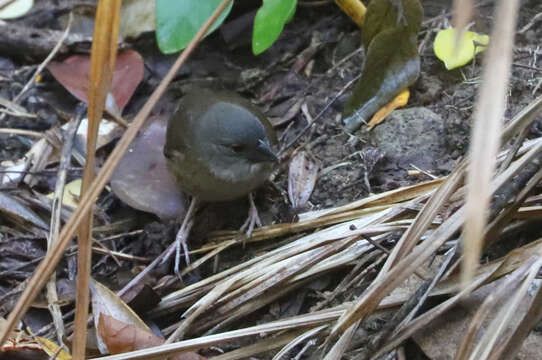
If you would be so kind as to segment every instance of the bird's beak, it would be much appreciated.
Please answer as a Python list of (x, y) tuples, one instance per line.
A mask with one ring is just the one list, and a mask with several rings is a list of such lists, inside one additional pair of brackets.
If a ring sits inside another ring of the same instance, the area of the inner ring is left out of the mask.
[(278, 162), (279, 160), (278, 158), (271, 148), (269, 144), (265, 141), (259, 140), (259, 142), (256, 151), (252, 160), (254, 161), (261, 162)]

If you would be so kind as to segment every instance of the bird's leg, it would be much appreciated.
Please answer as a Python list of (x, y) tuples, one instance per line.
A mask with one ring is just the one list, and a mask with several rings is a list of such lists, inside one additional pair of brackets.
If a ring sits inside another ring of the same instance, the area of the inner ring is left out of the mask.
[(249, 211), (248, 216), (244, 224), (241, 226), (240, 231), (245, 233), (246, 237), (250, 237), (255, 227), (256, 226), (261, 227), (262, 225), (261, 221), (259, 217), (258, 211), (254, 202), (254, 198), (252, 193), (249, 193), (248, 198), (249, 196)]
[(175, 244), (175, 248), (176, 252), (175, 257), (175, 265), (174, 270), (176, 274), (180, 277), (180, 264), (181, 246), (184, 253), (186, 265), (190, 264), (189, 252), (188, 248), (187, 243), (188, 236), (192, 227), (194, 223), (195, 215), (196, 210), (198, 206), (198, 201), (196, 197), (192, 197), (189, 207), (183, 220), (180, 228), (176, 235)]

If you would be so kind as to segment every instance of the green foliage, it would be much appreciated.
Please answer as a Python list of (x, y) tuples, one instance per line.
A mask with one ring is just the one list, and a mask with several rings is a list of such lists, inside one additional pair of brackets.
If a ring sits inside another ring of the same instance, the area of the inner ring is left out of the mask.
[(297, 0), (264, 0), (262, 5), (256, 15), (254, 23), (252, 46), (253, 53), (257, 55), (269, 48), (277, 39), (282, 31), (285, 24), (292, 19), (296, 9), (297, 4)]
[(367, 53), (361, 77), (358, 81), (351, 97), (347, 102), (343, 113), (345, 128), (348, 132), (354, 132), (363, 124), (368, 122), (373, 114), (396, 97), (399, 93), (412, 84), (418, 77), (420, 70), (420, 60), (417, 50), (416, 40), (423, 16), (423, 9), (419, 0), (373, 0), (367, 10), (366, 18), (362, 28), (363, 38), (363, 43)]
[[(156, 35), (158, 46), (163, 53), (169, 54), (184, 49), (206, 20), (220, 4), (222, 0), (156, 0)], [(253, 53), (257, 55), (265, 51), (277, 40), (285, 25), (293, 18), (297, 5), (297, 0), (265, 0), (255, 16), (252, 44)], [(208, 34), (220, 26), (228, 15), (232, 7), (233, 0), (229, 6), (211, 27)]]
[[(163, 53), (167, 54), (176, 52), (185, 48), (203, 24), (216, 9), (223, 0), (156, 0), (156, 34), (158, 46)], [(210, 28), (207, 35), (219, 27), (228, 15), (233, 5), (233, 0), (228, 7)]]

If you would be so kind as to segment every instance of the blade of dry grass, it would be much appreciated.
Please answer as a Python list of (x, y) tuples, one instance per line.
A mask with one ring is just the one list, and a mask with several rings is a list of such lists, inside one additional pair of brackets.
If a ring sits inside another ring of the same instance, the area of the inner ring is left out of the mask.
[(0, 345), (5, 342), (9, 334), (26, 311), (41, 289), (62, 257), (64, 251), (72, 239), (85, 214), (90, 210), (95, 199), (100, 193), (111, 176), (116, 165), (136, 135), (139, 129), (168, 85), (210, 27), (225, 8), (233, 0), (224, 0), (201, 28), (187, 47), (179, 56), (167, 74), (140, 111), (122, 137), (104, 165), (101, 171), (87, 192), (82, 198), (78, 207), (62, 230), (56, 250), (46, 255), (30, 279), (25, 290), (7, 319), (5, 325), (0, 331)]
[[(67, 174), (67, 169), (70, 165), (71, 159), (72, 148), (76, 132), (81, 122), (84, 112), (84, 108), (78, 108), (75, 116), (71, 121), (66, 131), (57, 176), (54, 195), (51, 207), (51, 212), (50, 231), (47, 240), (48, 249), (52, 250), (57, 242), (60, 231), (61, 220), (62, 202), (64, 195), (64, 190)], [(58, 296), (56, 286), (56, 274), (54, 271), (46, 286), (46, 293), (49, 310), (53, 319), (57, 334), (57, 339), (60, 345), (62, 345), (65, 332)]]
[(542, 317), (542, 287), (539, 285), (537, 292), (532, 301), (530, 308), (516, 328), (514, 332), (507, 343), (505, 343), (501, 350), (502, 360), (513, 359), (515, 358), (523, 342), (530, 332), (539, 322)]
[(542, 265), (542, 258), (539, 253), (532, 262), (528, 262), (524, 265), (525, 273), (525, 278), (521, 283), (519, 288), (500, 310), (498, 315), (493, 319), (486, 332), (478, 344), (469, 357), (455, 358), (459, 360), (463, 359), (478, 360), (495, 359), (495, 356), (500, 357), (500, 354), (495, 354), (495, 346), (498, 341), (503, 341), (505, 337), (504, 333), (507, 327), (511, 325), (510, 323), (514, 315), (521, 300), (526, 296), (532, 282), (537, 275), (539, 270)]
[(304, 341), (314, 336), (321, 331), (327, 327), (327, 325), (323, 325), (310, 330), (303, 333), (291, 341), (276, 354), (275, 355), (272, 360), (282, 360), (284, 356), (288, 354), (292, 351), (294, 347), (300, 344)]
[(461, 289), (460, 274), (455, 275), (437, 286), (431, 295), (442, 296), (440, 295), (458, 293), (443, 303), (416, 318), (401, 328), (398, 332), (393, 335), (392, 339), (375, 354), (372, 358), (376, 358), (392, 350), (398, 346), (417, 331), (425, 327), (439, 316), (452, 308), (465, 296), (473, 290), (483, 285), (496, 280), (507, 274), (515, 271), (528, 261), (534, 255), (539, 254), (542, 250), (542, 239), (539, 240), (514, 250), (506, 255), (505, 257), (486, 264), (478, 269), (477, 277), (475, 279), (467, 289)]
[(514, 117), (506, 126), (503, 131), (501, 138), (501, 142), (505, 143), (511, 139), (515, 135), (521, 132), (525, 128), (531, 124), (537, 117), (539, 113), (542, 108), (542, 96), (539, 96), (525, 107), (517, 114)]
[(488, 296), (473, 317), (467, 330), (465, 335), (462, 340), (455, 355), (455, 359), (468, 359), (468, 354), (472, 352), (475, 346), (477, 333), (483, 325), (485, 318), (489, 316), (491, 312), (495, 311), (494, 307), (496, 303), (504, 298), (512, 295), (518, 287), (521, 280), (526, 274), (525, 267), (517, 270), (511, 275), (506, 280), (499, 288)]
[(354, 334), (358, 328), (361, 321), (358, 321), (353, 323), (350, 327), (343, 332), (339, 338), (331, 348), (326, 354), (323, 360), (340, 360), (347, 349)]
[(382, 299), (411, 274), (425, 261), (446, 241), (458, 231), (463, 222), (464, 210), (462, 207), (452, 215), (438, 228), (420, 245), (413, 250), (412, 253), (404, 258), (385, 275), (373, 283), (367, 288), (356, 302), (339, 320), (332, 330), (329, 341), (337, 337), (353, 323), (364, 318), (376, 308)]
[[(338, 207), (308, 212), (299, 215), (299, 221), (295, 223), (287, 223), (270, 225), (254, 230), (249, 241), (257, 241), (299, 232), (308, 230), (328, 225), (336, 224), (357, 218), (364, 214), (377, 211), (391, 206), (403, 201), (407, 201), (429, 193), (432, 190), (436, 189), (445, 179), (437, 179), (431, 181), (392, 190), (378, 194)], [(217, 242), (224, 242), (232, 240), (238, 237), (239, 233), (235, 231), (229, 231), (225, 232), (219, 232), (209, 240)]]
[(188, 313), (183, 314), (184, 319), (179, 326), (168, 338), (164, 343), (169, 344), (183, 338), (186, 330), (194, 321), (197, 317), (213, 304), (228, 290), (232, 287), (235, 281), (235, 278), (230, 278), (217, 286), (198, 301), (197, 306), (198, 307), (194, 306), (195, 310)]
[(429, 199), (423, 208), (418, 214), (415, 219), (413, 225), (408, 228), (394, 248), (383, 267), (379, 273), (378, 278), (383, 276), (400, 260), (405, 256), (410, 253), (423, 234), (426, 232), (433, 220), (449, 198), (459, 186), (463, 180), (465, 169), (467, 165), (467, 161), (463, 160), (454, 171)]
[[(83, 174), (81, 190), (82, 195), (87, 192), (95, 177), (95, 153), (99, 126), (105, 106), (105, 102), (111, 87), (113, 73), (117, 52), (117, 40), (120, 15), (121, 0), (110, 1), (104, 0), (98, 2), (96, 13), (91, 53), (88, 96), (88, 122), (86, 159)], [(72, 354), (75, 359), (84, 358), (86, 351), (87, 329), (90, 295), (89, 291), (91, 278), (92, 235), (93, 212), (91, 207), (82, 220), (78, 232), (77, 280), (76, 301)]]
[(225, 332), (220, 334), (210, 335), (155, 347), (116, 355), (102, 357), (99, 359), (108, 360), (147, 359), (159, 357), (163, 358), (182, 351), (191, 351), (242, 338), (249, 336), (260, 335), (263, 333), (270, 334), (280, 332), (286, 330), (298, 330), (307, 327), (315, 327), (320, 326), (336, 319), (344, 312), (344, 307), (339, 307), (327, 310), (276, 321), (243, 329), (236, 330)]
[(454, 296), (410, 322), (409, 324), (396, 334), (394, 334), (393, 339), (376, 353), (370, 360), (375, 360), (394, 349), (411, 336), (416, 331), (427, 325), (443, 313), (449, 310), (459, 302), (462, 298), (481, 285), (490, 278), (493, 273), (489, 271), (479, 278), (470, 283), (468, 286)]
[(213, 360), (229, 360), (250, 359), (254, 358), (251, 356), (272, 350), (296, 340), (296, 334), (290, 332), (285, 334), (274, 337), (268, 338), (251, 345), (242, 347), (238, 349), (234, 350), (218, 356), (212, 357)]
[(491, 38), (495, 40), (490, 43), (487, 53), (482, 76), (483, 80), (473, 116), (474, 124), (471, 139), (470, 156), (471, 160), (467, 176), (467, 192), (465, 208), (466, 218), (463, 233), (463, 248), (465, 256), (462, 265), (463, 281), (465, 285), (471, 281), (478, 263), (483, 241), (483, 236), (488, 214), (491, 194), (490, 184), (496, 167), (496, 161), (506, 101), (506, 94), (512, 57), (513, 41), (518, 5), (518, 0), (503, 0), (499, 2)]

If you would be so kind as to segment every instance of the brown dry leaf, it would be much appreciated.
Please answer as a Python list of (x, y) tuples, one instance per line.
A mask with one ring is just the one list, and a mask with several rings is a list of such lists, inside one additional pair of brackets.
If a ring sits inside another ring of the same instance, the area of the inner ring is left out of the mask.
[(163, 343), (164, 339), (153, 334), (148, 331), (116, 319), (110, 315), (101, 314), (98, 321), (97, 330), (99, 335), (103, 340), (111, 354), (118, 354), (158, 345)]
[[(101, 315), (98, 324), (98, 332), (106, 344), (111, 354), (118, 354), (137, 350), (159, 345), (166, 340), (151, 333), (151, 332), (126, 323), (107, 315)], [(168, 358), (171, 360), (205, 360), (206, 358), (194, 352), (185, 352)]]
[[(133, 324), (139, 328), (148, 331), (150, 330), (141, 318), (114, 293), (105, 286), (96, 281), (92, 281), (91, 284), (92, 306), (94, 317), (95, 326), (98, 328), (98, 323), (100, 318), (105, 315), (113, 316), (115, 318), (130, 324)], [(107, 353), (107, 348), (104, 341), (100, 337), (97, 331), (98, 346), (103, 355)]]
[(288, 195), (293, 208), (296, 209), (303, 208), (308, 201), (314, 189), (317, 178), (319, 167), (316, 163), (307, 153), (303, 151), (295, 155), (293, 159), (291, 160), (289, 168), (288, 187)]
[[(115, 65), (112, 87), (112, 92), (116, 106), (121, 111), (126, 106), (143, 77), (144, 70), (142, 57), (136, 51), (130, 50), (126, 50), (118, 55)], [(47, 67), (54, 77), (58, 81), (74, 96), (78, 99), (86, 103), (88, 102), (89, 79), (90, 67), (90, 57), (87, 55), (74, 55), (61, 62), (51, 62)], [(117, 113), (112, 104), (108, 104), (107, 111)]]

